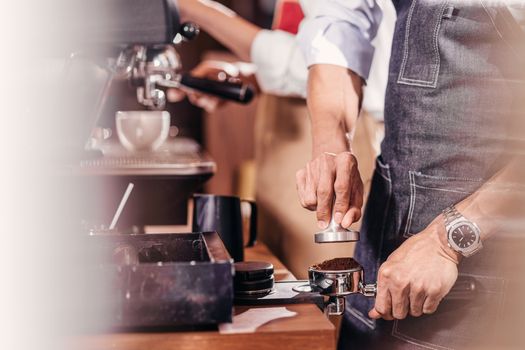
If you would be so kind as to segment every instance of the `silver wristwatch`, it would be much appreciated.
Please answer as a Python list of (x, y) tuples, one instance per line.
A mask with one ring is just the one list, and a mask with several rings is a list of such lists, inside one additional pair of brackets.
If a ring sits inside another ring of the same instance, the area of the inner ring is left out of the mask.
[(482, 248), (482, 243), (480, 238), (481, 232), (477, 225), (460, 214), (457, 210), (454, 205), (453, 205), (443, 210), (443, 214), (445, 221), (445, 225), (447, 233), (447, 237), (448, 245), (455, 251), (461, 254), (465, 257), (469, 257), (473, 255)]

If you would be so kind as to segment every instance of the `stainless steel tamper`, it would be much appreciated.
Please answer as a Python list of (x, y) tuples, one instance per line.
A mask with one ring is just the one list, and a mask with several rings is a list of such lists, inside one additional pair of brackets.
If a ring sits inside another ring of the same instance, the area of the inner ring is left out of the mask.
[[(341, 225), (335, 222), (333, 212), (332, 214), (331, 221), (326, 229), (315, 234), (314, 237), (315, 243), (335, 243), (350, 242), (354, 242), (359, 240), (360, 234), (358, 231), (343, 228)], [(336, 207), (335, 206), (335, 199), (332, 203), (332, 208)]]

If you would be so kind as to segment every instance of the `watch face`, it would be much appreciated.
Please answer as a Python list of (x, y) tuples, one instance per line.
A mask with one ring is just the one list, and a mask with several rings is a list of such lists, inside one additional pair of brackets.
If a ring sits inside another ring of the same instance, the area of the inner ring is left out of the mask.
[(464, 224), (455, 228), (452, 232), (451, 237), (455, 244), (460, 248), (467, 248), (476, 242), (477, 238), (476, 234), (471, 226), (466, 224)]

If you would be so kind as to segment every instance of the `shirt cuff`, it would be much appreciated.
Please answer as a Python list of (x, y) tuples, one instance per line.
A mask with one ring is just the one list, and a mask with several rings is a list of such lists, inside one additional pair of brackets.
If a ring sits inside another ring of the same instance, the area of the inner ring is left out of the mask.
[(330, 64), (344, 67), (351, 70), (364, 79), (368, 79), (374, 51), (374, 47), (371, 43), (371, 38), (366, 37), (360, 29), (347, 21), (334, 21), (330, 18), (326, 17), (319, 17), (304, 24), (300, 31), (298, 39), (303, 50), (307, 66), (309, 67), (316, 64)]
[(280, 30), (260, 30), (254, 40), (251, 47), (251, 60), (257, 68), (256, 73), (257, 81), (263, 92), (270, 93), (282, 96), (293, 96), (306, 97), (306, 83), (308, 73), (304, 58), (294, 35)]

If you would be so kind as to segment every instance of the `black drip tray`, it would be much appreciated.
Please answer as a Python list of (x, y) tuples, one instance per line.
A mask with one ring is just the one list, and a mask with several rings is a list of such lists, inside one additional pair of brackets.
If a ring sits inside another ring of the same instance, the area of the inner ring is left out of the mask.
[(89, 246), (95, 250), (99, 257), (88, 270), (93, 281), (103, 281), (107, 288), (99, 288), (101, 295), (94, 295), (92, 311), (108, 315), (111, 328), (119, 328), (181, 327), (206, 326), (232, 321), (233, 291), (233, 274), (232, 261), (217, 233), (213, 232), (200, 233), (176, 234), (105, 235), (89, 237)]

